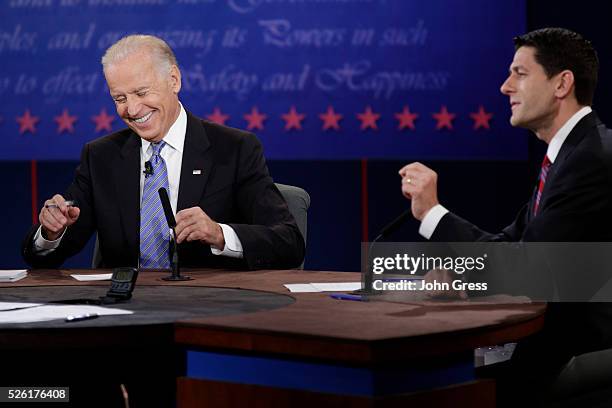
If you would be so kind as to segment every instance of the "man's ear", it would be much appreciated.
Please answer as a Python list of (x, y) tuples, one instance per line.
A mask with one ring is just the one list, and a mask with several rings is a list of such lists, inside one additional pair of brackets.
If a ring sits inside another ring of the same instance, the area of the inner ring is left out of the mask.
[(573, 72), (569, 70), (565, 70), (557, 74), (555, 93), (555, 96), (561, 99), (563, 99), (571, 95), (574, 91), (575, 84), (575, 80)]
[(175, 65), (174, 64), (171, 68), (170, 73), (170, 85), (173, 93), (178, 94), (181, 88), (181, 74), (179, 68)]

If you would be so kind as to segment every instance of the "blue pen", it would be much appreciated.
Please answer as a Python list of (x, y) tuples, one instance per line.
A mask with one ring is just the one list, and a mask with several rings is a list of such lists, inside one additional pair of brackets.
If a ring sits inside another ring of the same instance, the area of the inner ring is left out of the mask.
[(362, 301), (366, 300), (359, 295), (345, 294), (339, 293), (335, 293), (330, 295), (331, 298), (339, 300), (347, 300), (358, 301)]

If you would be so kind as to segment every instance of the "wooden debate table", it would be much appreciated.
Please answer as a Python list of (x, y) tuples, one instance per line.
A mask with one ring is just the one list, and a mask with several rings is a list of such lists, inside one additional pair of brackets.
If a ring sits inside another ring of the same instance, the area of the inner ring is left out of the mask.
[[(185, 407), (208, 406), (328, 406), (340, 404), (360, 407), (413, 405), (446, 406), (495, 406), (495, 389), (493, 381), (475, 379), (473, 364), (473, 348), (515, 341), (541, 330), (546, 305), (518, 303), (505, 304), (469, 301), (390, 302), (337, 300), (324, 293), (290, 293), (282, 284), (292, 283), (360, 281), (359, 273), (288, 270), (274, 271), (250, 271), (200, 270), (183, 272), (194, 280), (175, 283), (161, 281), (166, 272), (140, 272), (132, 302), (111, 306), (135, 311), (134, 315), (110, 316), (74, 323), (59, 321), (18, 325), (0, 325), (1, 385), (71, 385), (71, 395), (88, 400), (96, 395), (77, 395), (83, 383), (125, 382), (139, 401), (129, 406), (172, 406)], [(86, 296), (95, 297), (104, 295), (109, 281), (79, 282), (70, 277), (70, 273), (102, 273), (111, 271), (35, 270), (20, 282), (0, 284), (0, 301), (45, 301)]]

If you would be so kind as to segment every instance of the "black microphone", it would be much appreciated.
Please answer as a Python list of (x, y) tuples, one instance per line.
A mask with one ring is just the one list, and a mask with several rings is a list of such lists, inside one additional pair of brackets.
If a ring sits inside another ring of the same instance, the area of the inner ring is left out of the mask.
[(172, 231), (171, 243), (169, 249), (169, 254), (172, 271), (171, 275), (163, 278), (161, 280), (172, 281), (180, 281), (191, 280), (192, 278), (188, 276), (181, 276), (178, 261), (178, 250), (176, 240), (176, 231), (175, 233), (176, 221), (171, 206), (167, 190), (162, 186), (158, 191), (164, 212), (166, 220)]
[(412, 215), (412, 212), (410, 208), (402, 213), (396, 218), (384, 227), (381, 230), (379, 234), (372, 242), (375, 242), (381, 239), (386, 237), (393, 232), (403, 223), (405, 219)]
[(172, 210), (169, 198), (167, 191), (164, 187), (160, 187), (158, 191), (166, 219), (169, 227), (174, 229), (176, 225), (176, 221)]
[(145, 176), (145, 178), (150, 176), (154, 174), (154, 171), (152, 165), (150, 161), (146, 161), (144, 164), (145, 168), (143, 172)]
[(412, 213), (411, 208), (402, 213), (392, 221), (381, 229), (380, 233), (376, 237), (370, 244), (366, 257), (366, 264), (364, 267), (364, 271), (363, 288), (353, 292), (362, 295), (367, 295), (372, 293), (373, 273), (370, 268), (371, 253), (375, 243), (381, 239), (386, 237), (397, 229)]

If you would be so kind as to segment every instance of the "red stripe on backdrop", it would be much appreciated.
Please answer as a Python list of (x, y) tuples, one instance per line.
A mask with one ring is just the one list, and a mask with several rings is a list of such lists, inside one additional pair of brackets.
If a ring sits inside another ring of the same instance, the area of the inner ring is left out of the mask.
[(32, 159), (31, 164), (31, 196), (32, 218), (32, 223), (37, 225), (38, 221), (38, 188), (37, 165), (37, 161)]
[(369, 238), (369, 234), (368, 225), (369, 222), (368, 217), (368, 182), (367, 178), (368, 174), (368, 167), (367, 169), (368, 159), (361, 159), (361, 197), (362, 219), (362, 235), (361, 242), (368, 242)]

